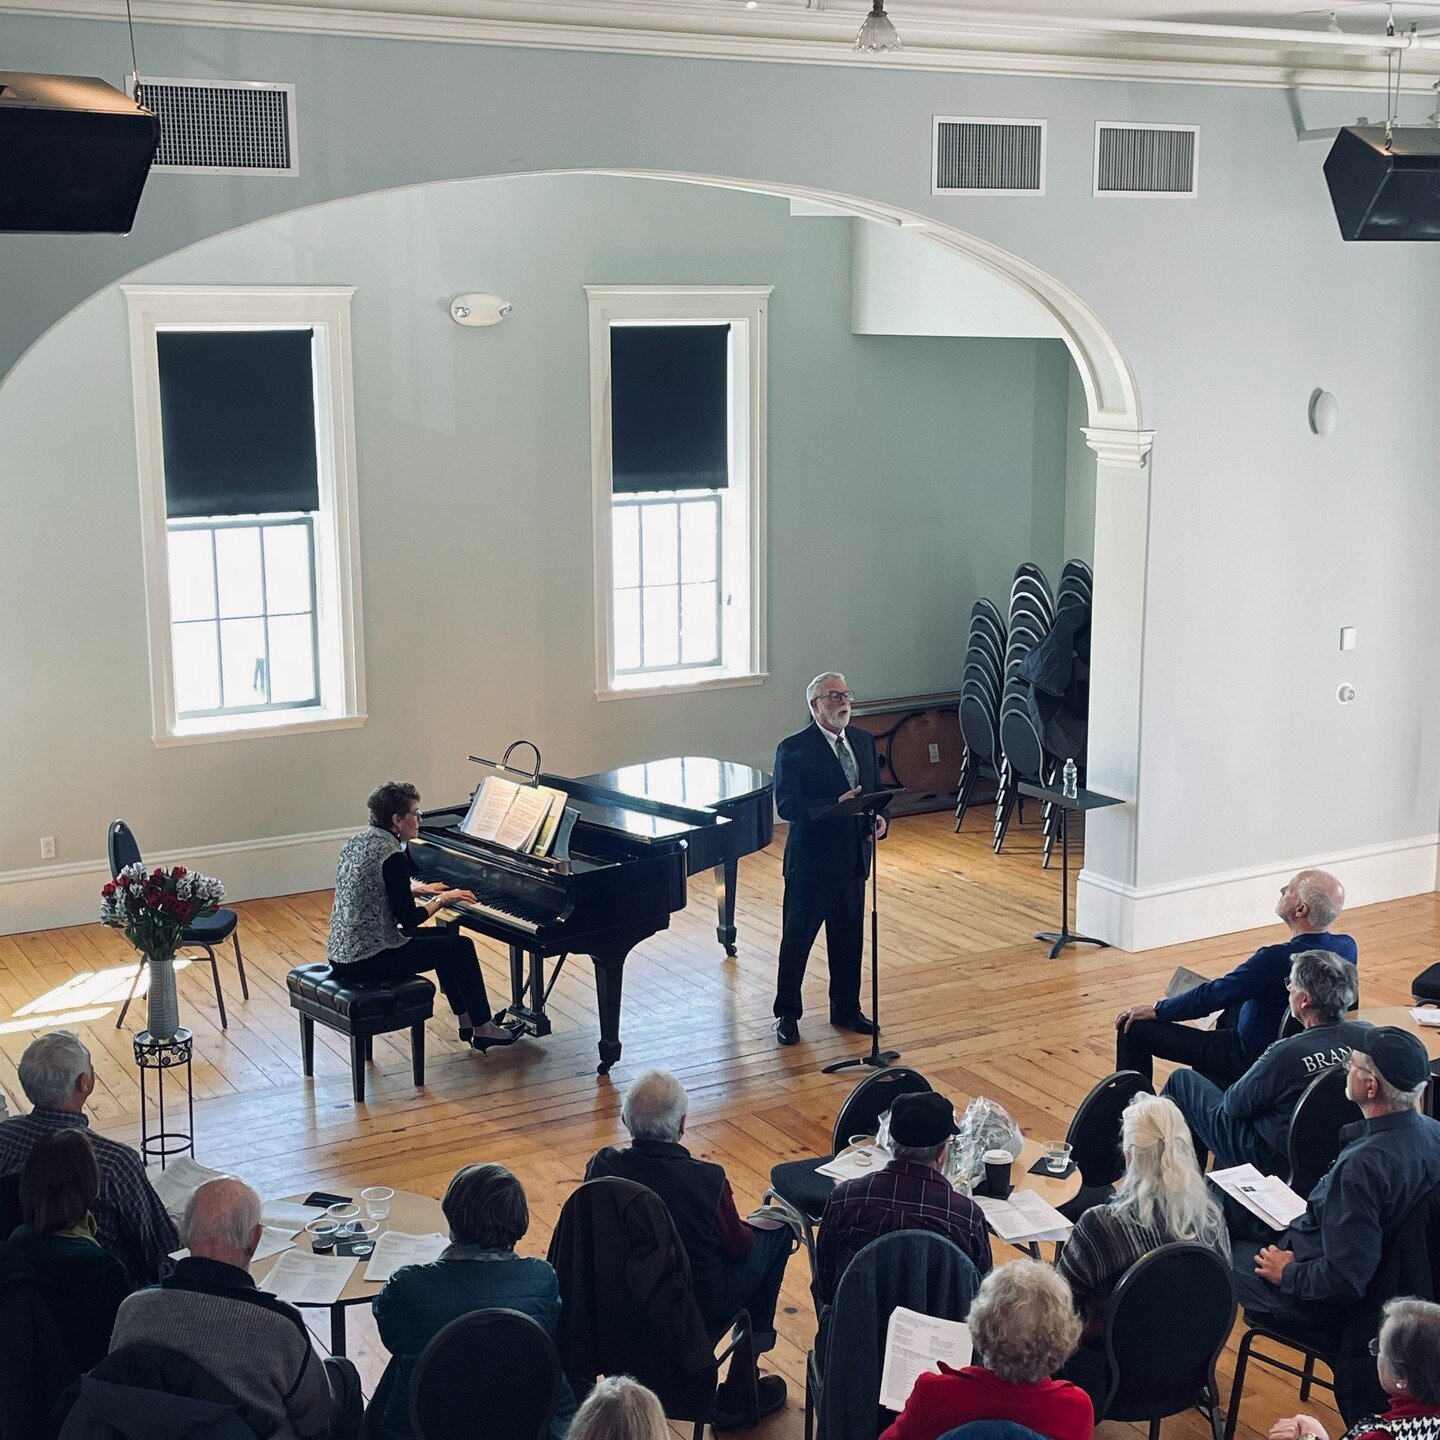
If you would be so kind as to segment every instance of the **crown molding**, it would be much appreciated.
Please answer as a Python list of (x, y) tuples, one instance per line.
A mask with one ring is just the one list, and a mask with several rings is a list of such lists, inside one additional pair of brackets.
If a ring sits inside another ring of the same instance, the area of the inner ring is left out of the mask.
[[(1384, 54), (1336, 49), (1301, 50), (1272, 42), (1106, 33), (1103, 22), (941, 16), (928, 12), (903, 17), (904, 49), (898, 56), (861, 57), (849, 47), (859, 20), (852, 11), (766, 7), (754, 10), (689, 0), (642, 4), (639, 0), (453, 0), (376, 0), (370, 4), (291, 4), (276, 0), (135, 0), (134, 17), (142, 23), (266, 30), (385, 39), (592, 51), (657, 56), (1143, 82), (1371, 90), (1384, 78)], [(114, 0), (0, 0), (0, 12), (115, 21)], [(1428, 90), (1440, 68), (1440, 50), (1418, 50), (1407, 57), (1405, 89), (1419, 94)]]

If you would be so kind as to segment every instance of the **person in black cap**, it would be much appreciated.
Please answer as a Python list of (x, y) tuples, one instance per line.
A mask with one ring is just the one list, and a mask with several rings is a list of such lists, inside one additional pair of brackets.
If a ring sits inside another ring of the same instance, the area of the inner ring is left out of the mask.
[(1246, 1311), (1292, 1325), (1338, 1330), (1353, 1304), (1364, 1296), (1379, 1266), (1383, 1240), (1440, 1181), (1440, 1124), (1417, 1111), (1431, 1077), (1426, 1049), (1418, 1038), (1400, 1027), (1382, 1026), (1362, 1032), (1352, 1040), (1346, 1092), (1365, 1118), (1341, 1130), (1341, 1153), (1310, 1195), (1305, 1212), (1275, 1245), (1236, 1244), (1233, 1257), (1237, 1295)]
[(823, 1302), (832, 1300), (843, 1270), (865, 1245), (882, 1235), (905, 1229), (924, 1229), (953, 1239), (982, 1276), (992, 1268), (992, 1254), (983, 1214), (973, 1200), (956, 1192), (940, 1171), (948, 1141), (956, 1132), (953, 1104), (941, 1094), (925, 1092), (898, 1096), (890, 1110), (890, 1136), (893, 1159), (876, 1173), (840, 1183), (830, 1195), (821, 1220), (816, 1257), (817, 1284)]

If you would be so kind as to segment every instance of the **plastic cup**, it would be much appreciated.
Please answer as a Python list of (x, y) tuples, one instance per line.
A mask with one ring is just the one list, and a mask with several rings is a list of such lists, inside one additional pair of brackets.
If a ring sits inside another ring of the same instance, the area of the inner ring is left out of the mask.
[(306, 1224), (305, 1229), (310, 1238), (312, 1252), (324, 1254), (333, 1252), (335, 1246), (338, 1222), (326, 1217), (313, 1220)]
[(376, 1186), (362, 1190), (361, 1197), (367, 1217), (377, 1220), (387, 1219), (395, 1192), (391, 1187)]
[(875, 1135), (855, 1135), (850, 1137), (847, 1143), (851, 1147), (855, 1147), (865, 1145), (873, 1145), (875, 1142)]
[(336, 1226), (336, 1238), (344, 1238), (353, 1233), (352, 1226), (360, 1214), (360, 1206), (353, 1203), (338, 1203), (327, 1207), (325, 1214)]
[(1072, 1150), (1071, 1145), (1061, 1142), (1050, 1142), (1045, 1146), (1044, 1159), (1047, 1170), (1054, 1174), (1062, 1174), (1066, 1169), (1070, 1161)]

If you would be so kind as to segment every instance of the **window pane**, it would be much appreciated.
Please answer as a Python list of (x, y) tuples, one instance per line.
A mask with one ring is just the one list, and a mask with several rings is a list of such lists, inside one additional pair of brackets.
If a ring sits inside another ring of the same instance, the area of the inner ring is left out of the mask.
[(216, 556), (219, 581), (220, 617), (260, 615), (263, 611), (260, 560), (260, 534), (257, 528), (246, 526), (237, 528), (222, 528), (215, 531)]
[(708, 581), (716, 579), (717, 545), (719, 506), (714, 501), (690, 502), (681, 507), (681, 553), (682, 579), (687, 582)]
[(269, 525), (264, 531), (265, 585), (266, 610), (272, 615), (293, 612), (308, 612), (312, 609), (310, 532), (306, 525)]
[(618, 588), (639, 586), (640, 581), (639, 558), (639, 510), (634, 506), (616, 506), (612, 511), (614, 585)]
[(677, 564), (678, 558), (677, 505), (671, 501), (644, 505), (642, 525), (644, 576), (646, 587), (653, 585), (673, 585), (678, 581)]
[(678, 587), (674, 585), (646, 587), (643, 593), (643, 652), (645, 668), (666, 667), (679, 663)]
[(211, 545), (211, 533), (207, 530), (179, 530), (169, 531), (168, 542), (171, 617), (176, 622), (215, 617), (216, 613), (214, 575)]
[(699, 584), (687, 584), (681, 588), (682, 626), (681, 661), (686, 664), (712, 663), (718, 661), (717, 646), (718, 631), (716, 605), (717, 587), (713, 581)]
[(616, 590), (614, 597), (614, 664), (617, 671), (638, 669), (641, 664), (640, 593), (638, 589)]
[(217, 627), (212, 621), (172, 624), (172, 654), (177, 712), (182, 714), (220, 708), (220, 693), (217, 648)]
[(266, 702), (263, 662), (265, 656), (264, 621), (257, 619), (226, 620), (220, 623), (223, 702), (225, 708), (260, 705)]
[(316, 699), (312, 622), (308, 615), (272, 617), (269, 623), (271, 682), (271, 702), (276, 704), (308, 702)]

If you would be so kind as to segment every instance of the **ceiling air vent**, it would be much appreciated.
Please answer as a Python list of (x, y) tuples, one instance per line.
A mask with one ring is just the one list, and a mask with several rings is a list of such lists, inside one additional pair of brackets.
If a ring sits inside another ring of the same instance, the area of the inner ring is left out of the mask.
[(1198, 192), (1198, 127), (1097, 122), (1095, 151), (1094, 190), (1095, 196), (1148, 196), (1192, 199)]
[(932, 194), (979, 195), (1044, 195), (1046, 122), (1041, 120), (945, 117), (934, 117), (932, 164)]
[(131, 93), (158, 116), (161, 124), (161, 141), (153, 169), (173, 172), (290, 175), (298, 174), (295, 137), (295, 86), (260, 82), (214, 81), (145, 77)]

